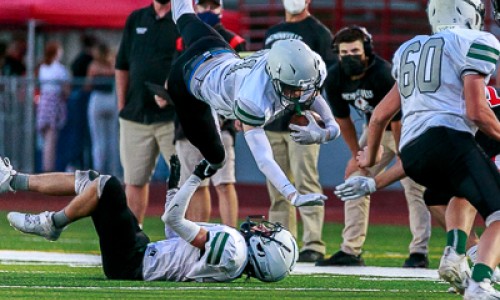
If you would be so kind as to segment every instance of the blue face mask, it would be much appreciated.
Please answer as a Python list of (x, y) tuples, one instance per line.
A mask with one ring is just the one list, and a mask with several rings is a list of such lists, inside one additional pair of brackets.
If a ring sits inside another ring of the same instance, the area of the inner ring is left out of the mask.
[(212, 12), (210, 11), (205, 11), (207, 12), (199, 13), (197, 14), (200, 19), (205, 23), (211, 26), (213, 26), (219, 23), (220, 21), (220, 15)]

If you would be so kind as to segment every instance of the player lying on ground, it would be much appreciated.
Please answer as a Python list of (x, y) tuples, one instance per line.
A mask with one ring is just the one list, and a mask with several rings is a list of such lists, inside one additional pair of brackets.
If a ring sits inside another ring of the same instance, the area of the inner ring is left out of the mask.
[(125, 193), (117, 178), (107, 175), (101, 175), (94, 171), (77, 171), (73, 174), (67, 173), (51, 173), (36, 175), (19, 174), (14, 170), (7, 159), (0, 159), (0, 193), (24, 190), (51, 195), (76, 195), (65, 208), (57, 212), (44, 212), (36, 215), (14, 212), (9, 213), (7, 217), (11, 225), (19, 231), (40, 236), (52, 241), (57, 240), (66, 226), (82, 218), (90, 216), (98, 234), (104, 273), (108, 279), (219, 282), (231, 281), (245, 274), (269, 282), (282, 280), (294, 268), (298, 253), (296, 241), (291, 234), (280, 225), (267, 222), (253, 222), (250, 218), (241, 225), (240, 231), (228, 226), (213, 224), (198, 224), (185, 219), (184, 215), (192, 195), (204, 178), (203, 171), (206, 167), (206, 162), (201, 163), (182, 187), (178, 188), (180, 165), (177, 156), (172, 156), (170, 163), (171, 169), (164, 213), (162, 219), (165, 223), (166, 240), (151, 243), (148, 237), (139, 227), (136, 219), (127, 206)]

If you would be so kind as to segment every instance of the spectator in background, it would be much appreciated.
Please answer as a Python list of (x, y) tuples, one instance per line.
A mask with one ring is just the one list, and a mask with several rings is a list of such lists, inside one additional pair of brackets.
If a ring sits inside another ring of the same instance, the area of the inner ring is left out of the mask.
[(71, 69), (73, 77), (72, 86), (72, 90), (67, 102), (67, 112), (68, 116), (67, 121), (61, 133), (58, 145), (57, 171), (73, 171), (77, 169), (84, 169), (91, 168), (92, 163), (91, 154), (91, 146), (88, 119), (87, 114), (90, 92), (84, 89), (83, 87), (88, 68), (92, 60), (91, 49), (97, 44), (97, 40), (93, 35), (83, 34), (80, 39), (82, 49), (75, 58), (71, 64)]
[(0, 73), (4, 76), (24, 76), (26, 72), (26, 67), (24, 63), (24, 57), (26, 53), (27, 48), (26, 41), (23, 37), (19, 36), (14, 38), (12, 42), (8, 46), (6, 55)]
[[(360, 113), (365, 115), (367, 125), (375, 108), (391, 89), (395, 81), (391, 74), (391, 64), (374, 53), (371, 36), (365, 28), (353, 25), (343, 28), (337, 32), (334, 38), (333, 45), (335, 52), (339, 54), (340, 61), (329, 69), (325, 87), (326, 94), (334, 115), (341, 128), (343, 137), (352, 155), (346, 166), (345, 178), (362, 174), (355, 159), (359, 150), (366, 146), (366, 127), (364, 128), (359, 141), (353, 121), (350, 115), (350, 105)], [(370, 198), (368, 196), (344, 203), (345, 219), (345, 226), (342, 234), (343, 240), (340, 250), (333, 255), (329, 259), (318, 261), (317, 266), (339, 265), (344, 266), (365, 266), (364, 261), (361, 255), (368, 228)], [(404, 262), (403, 267), (422, 268), (428, 268), (428, 244), (431, 232), (430, 214), (423, 200), (423, 188), (408, 177), (400, 181), (404, 188), (409, 212), (409, 220), (410, 228), (413, 238), (409, 247), (410, 255)], [(399, 112), (391, 121), (390, 125), (386, 128), (382, 142), (384, 149), (381, 161), (368, 171), (374, 176), (383, 171), (387, 166), (397, 155), (401, 129), (401, 116)]]
[[(221, 132), (223, 144), (226, 152), (226, 164), (210, 179), (215, 187), (219, 202), (219, 210), (221, 219), (223, 224), (235, 227), (237, 223), (238, 211), (238, 200), (236, 190), (234, 185), (235, 181), (235, 156), (234, 145), (236, 130), (234, 120), (226, 119), (219, 117), (221, 124)], [(206, 23), (210, 25), (238, 52), (246, 51), (246, 44), (244, 39), (238, 35), (228, 30), (222, 25), (221, 21), (223, 6), (222, 0), (195, 0), (195, 8), (198, 16)], [(175, 148), (181, 162), (181, 185), (185, 182), (192, 172), (195, 167), (203, 158), (199, 150), (189, 142), (185, 135), (179, 122), (176, 119), (175, 126)], [(210, 218), (211, 210), (211, 199), (209, 189), (209, 179), (205, 179), (193, 195), (186, 214), (187, 218), (195, 221), (208, 222)], [(185, 49), (181, 38), (179, 38), (177, 44), (177, 49), (180, 53)]]
[(170, 70), (173, 58), (176, 51), (176, 41), (179, 35), (170, 12), (171, 6), (169, 0), (154, 0), (150, 6), (134, 11), (127, 19), (116, 61), (115, 74), (118, 103), (120, 131), (120, 157), (124, 172), (124, 178), (128, 204), (141, 226), (144, 218), (149, 199), (149, 182), (160, 152), (164, 158), (168, 158), (176, 151), (173, 144), (174, 136), (174, 106), (160, 107), (155, 101), (154, 95), (147, 90), (145, 85), (145, 81), (163, 85)]
[(110, 49), (106, 44), (101, 42), (94, 47), (92, 53), (93, 59), (88, 69), (86, 88), (92, 91), (89, 102), (88, 113), (89, 127), (91, 136), (93, 168), (101, 173), (119, 175), (118, 127), (118, 117), (117, 102), (114, 87), (114, 57)]
[[(317, 166), (320, 148), (320, 144), (302, 145), (292, 141), (288, 127), (291, 117), (296, 112), (290, 111), (264, 128), (273, 150), (274, 158), (290, 180), (295, 183), (299, 193), (303, 194), (312, 193), (322, 193)], [(272, 27), (266, 32), (265, 43), (265, 48), (270, 48), (275, 41), (286, 39), (299, 39), (319, 54), (328, 65), (336, 60), (331, 49), (332, 34), (328, 28), (310, 14), (308, 7), (312, 0), (284, 0), (285, 14), (285, 21)], [(324, 206), (306, 206), (298, 208), (303, 224), (302, 246), (298, 262), (313, 262), (324, 257), (326, 249), (322, 236), (324, 217)], [(297, 225), (296, 208), (286, 198), (281, 195), (271, 183), (267, 181), (271, 204), (269, 211), (269, 221), (274, 222), (280, 222), (297, 238)]]
[(5, 42), (1, 41), (0, 42), (0, 76), (4, 75), (3, 74), (3, 66), (5, 62), (6, 56), (7, 45)]
[(65, 66), (61, 64), (60, 60), (63, 54), (63, 50), (60, 43), (54, 41), (46, 44), (44, 52), (44, 58), (42, 63), (39, 68), (38, 75), (40, 83), (40, 98), (37, 109), (36, 122), (37, 120), (37, 130), (43, 139), (42, 162), (42, 168), (43, 172), (55, 171), (56, 147), (60, 129), (62, 128), (66, 120), (66, 99), (69, 93), (69, 86), (70, 76)]

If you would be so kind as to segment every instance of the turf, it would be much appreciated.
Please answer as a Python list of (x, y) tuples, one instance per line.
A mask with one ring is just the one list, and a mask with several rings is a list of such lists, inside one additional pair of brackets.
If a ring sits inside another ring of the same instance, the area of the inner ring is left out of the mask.
[[(0, 267), (0, 298), (4, 299), (8, 297), (50, 299), (111, 299), (124, 298), (215, 299), (316, 299), (322, 298), (337, 299), (460, 299), (459, 296), (446, 293), (448, 285), (437, 280), (423, 279), (391, 278), (363, 276), (313, 275), (293, 275), (281, 282), (270, 284), (262, 283), (254, 279), (247, 281), (242, 278), (231, 283), (217, 284), (153, 282), (115, 281), (106, 280), (100, 267), (53, 265), (37, 263), (22, 264), (2, 263)], [(1, 250), (27, 250), (99, 254), (97, 238), (90, 220), (82, 220), (70, 226), (57, 242), (50, 242), (38, 237), (21, 234), (9, 227), (5, 217), (5, 212), (0, 212), (0, 222)], [(396, 226), (371, 225), (363, 254), (367, 265), (374, 266), (400, 267), (408, 254), (408, 246), (411, 236), (408, 227)], [(437, 268), (445, 239), (444, 231), (434, 227), (430, 247), (431, 268)], [(324, 237), (330, 254), (338, 250), (342, 224), (325, 223)], [(145, 224), (146, 231), (152, 240), (162, 239), (163, 227), (159, 218), (147, 218)]]

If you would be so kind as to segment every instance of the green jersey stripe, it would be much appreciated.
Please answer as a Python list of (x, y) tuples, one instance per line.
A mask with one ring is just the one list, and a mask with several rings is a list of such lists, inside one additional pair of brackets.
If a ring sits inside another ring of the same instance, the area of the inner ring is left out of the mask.
[(263, 125), (265, 121), (265, 117), (258, 117), (246, 112), (241, 108), (237, 105), (236, 104), (235, 115), (236, 117), (245, 124), (251, 125), (254, 126), (258, 126)]
[(498, 56), (499, 54), (500, 56), (500, 50), (497, 49), (486, 45), (482, 44), (473, 43), (470, 48), (472, 49), (476, 49), (486, 51), (491, 52)]
[(498, 60), (498, 56), (495, 58), (493, 58), (489, 56), (478, 54), (472, 53), (470, 52), (466, 55), (469, 57), (480, 60), (486, 61), (491, 63), (496, 64), (497, 60)]
[(498, 49), (481, 44), (473, 43), (470, 47), (467, 56), (472, 58), (494, 63), (498, 60), (500, 53)]
[(229, 234), (224, 232), (217, 232), (211, 244), (211, 248), (207, 257), (207, 262), (208, 264), (212, 264), (214, 265), (219, 263), (226, 243), (229, 236)]

